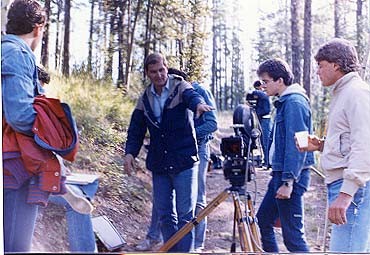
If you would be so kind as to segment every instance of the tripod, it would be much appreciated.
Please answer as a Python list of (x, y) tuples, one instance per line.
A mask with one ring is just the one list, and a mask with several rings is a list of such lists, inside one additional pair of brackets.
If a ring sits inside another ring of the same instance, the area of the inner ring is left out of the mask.
[(231, 186), (222, 192), (214, 199), (194, 218), (173, 235), (170, 239), (159, 248), (159, 252), (167, 252), (172, 247), (197, 225), (219, 205), (231, 195), (233, 199), (234, 209), (234, 219), (233, 242), (231, 248), (231, 252), (235, 252), (236, 245), (235, 242), (235, 230), (237, 225), (239, 235), (241, 251), (246, 252), (257, 252), (262, 251), (261, 247), (259, 234), (254, 211), (251, 197), (249, 193), (246, 194), (247, 201), (244, 205), (246, 209), (244, 215), (242, 211), (243, 204), (240, 199), (240, 195), (245, 192), (241, 187), (235, 186)]
[[(227, 157), (226, 163), (223, 165), (225, 178), (230, 180), (231, 186), (223, 191), (204, 208), (199, 214), (186, 224), (179, 230), (166, 242), (159, 248), (159, 252), (166, 252), (171, 248), (196, 226), (219, 205), (231, 195), (233, 199), (234, 209), (234, 215), (233, 242), (231, 248), (231, 252), (235, 252), (236, 246), (235, 240), (236, 232), (236, 225), (238, 230), (241, 250), (244, 252), (262, 252), (259, 233), (251, 196), (242, 187), (245, 183), (245, 172), (248, 171), (247, 180), (250, 181), (255, 172), (253, 162), (252, 141), (256, 141), (260, 134), (260, 131), (254, 127), (253, 128), (248, 124), (251, 117), (255, 116), (252, 111), (248, 111), (249, 108), (241, 105), (235, 111), (233, 117), (233, 124), (230, 128), (234, 128), (235, 136), (227, 138), (223, 138), (221, 144), (221, 150), (223, 155)], [(246, 195), (246, 201), (244, 204), (245, 209), (243, 214), (242, 208), (243, 204), (240, 198), (242, 194)], [(252, 162), (250, 166), (250, 156), (252, 156)]]

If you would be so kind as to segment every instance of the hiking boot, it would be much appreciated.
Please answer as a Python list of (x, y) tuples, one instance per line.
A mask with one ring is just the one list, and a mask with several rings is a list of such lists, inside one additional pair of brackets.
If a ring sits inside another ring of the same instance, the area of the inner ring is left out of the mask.
[(138, 251), (150, 251), (158, 244), (162, 242), (159, 240), (155, 240), (146, 238), (146, 239), (143, 240), (134, 248)]
[(81, 196), (74, 192), (72, 188), (67, 185), (66, 186), (67, 193), (62, 195), (62, 196), (76, 212), (83, 214), (90, 214), (93, 210), (94, 209), (92, 204), (83, 196)]

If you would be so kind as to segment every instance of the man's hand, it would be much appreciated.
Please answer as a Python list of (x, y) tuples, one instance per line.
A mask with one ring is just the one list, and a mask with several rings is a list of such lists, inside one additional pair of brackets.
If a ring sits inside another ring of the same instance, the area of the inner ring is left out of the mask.
[(301, 148), (299, 147), (297, 139), (295, 138), (296, 145), (297, 149), (301, 152), (305, 152), (305, 151), (309, 152), (318, 151), (322, 151), (323, 146), (324, 142), (323, 140), (318, 137), (314, 135), (309, 135), (308, 138), (308, 147), (306, 148)]
[(276, 193), (276, 194), (275, 198), (280, 199), (290, 199), (293, 188), (293, 183), (291, 182), (289, 186), (287, 186), (284, 184), (280, 186)]
[(346, 212), (352, 201), (352, 196), (349, 195), (344, 193), (340, 192), (338, 196), (334, 201), (334, 202), (330, 204), (329, 209), (328, 217), (331, 222), (338, 225), (346, 224), (347, 222), (346, 216)]
[(134, 165), (135, 160), (133, 156), (134, 155), (128, 154), (126, 156), (125, 154), (124, 161), (124, 172), (128, 174), (130, 177), (132, 173), (132, 172), (135, 168), (135, 163)]
[(197, 105), (196, 114), (196, 118), (198, 118), (205, 112), (211, 111), (216, 109), (215, 108), (206, 104), (199, 104)]

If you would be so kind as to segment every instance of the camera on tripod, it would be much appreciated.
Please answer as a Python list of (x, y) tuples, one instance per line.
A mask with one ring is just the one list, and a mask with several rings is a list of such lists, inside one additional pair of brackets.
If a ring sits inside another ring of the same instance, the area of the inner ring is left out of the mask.
[(255, 170), (254, 166), (260, 164), (254, 159), (253, 150), (258, 149), (262, 152), (259, 139), (261, 132), (258, 119), (254, 109), (246, 105), (238, 105), (234, 111), (233, 116), (233, 125), (230, 127), (234, 129), (235, 134), (229, 137), (222, 138), (220, 147), (221, 152), (225, 159), (223, 163), (223, 170), (225, 179), (230, 181), (230, 184), (234, 187), (240, 187), (244, 186), (246, 181), (250, 182), (253, 178), (255, 174)]

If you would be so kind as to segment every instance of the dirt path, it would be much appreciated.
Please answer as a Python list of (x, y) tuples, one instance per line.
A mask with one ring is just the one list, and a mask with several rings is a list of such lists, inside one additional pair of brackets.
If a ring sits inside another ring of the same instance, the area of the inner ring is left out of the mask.
[[(322, 242), (324, 224), (325, 202), (324, 185), (320, 177), (312, 173), (312, 184), (309, 190), (305, 195), (305, 215), (306, 237), (312, 251), (320, 251)], [(233, 216), (234, 208), (231, 196), (221, 204), (208, 216), (208, 223), (207, 238), (205, 244), (205, 252), (229, 252), (232, 243), (233, 223)], [(256, 175), (256, 187), (253, 182), (247, 183), (246, 190), (250, 192), (252, 198), (256, 195), (254, 210), (257, 210), (265, 193), (271, 172), (259, 169)], [(229, 182), (224, 179), (222, 170), (215, 170), (208, 174), (207, 185), (208, 196), (208, 201), (210, 201), (226, 188), (230, 186)], [(282, 242), (281, 228), (275, 229), (281, 252), (287, 251)], [(238, 238), (235, 243), (239, 244)]]
[[(306, 238), (311, 251), (321, 251), (323, 242), (325, 218), (326, 194), (326, 189), (322, 177), (313, 172), (311, 174), (311, 185), (304, 196), (305, 204), (305, 228)], [(205, 252), (229, 252), (232, 242), (234, 207), (231, 196), (227, 200), (222, 203), (212, 212), (208, 218), (208, 223), (207, 238), (205, 244)], [(267, 188), (268, 183), (270, 179), (270, 171), (257, 168), (256, 171), (255, 182), (247, 182), (246, 189), (250, 194), (254, 202), (254, 208), (256, 212), (262, 200)], [(207, 198), (208, 202), (213, 199), (226, 188), (230, 187), (230, 183), (224, 179), (223, 170), (214, 170), (208, 173), (207, 178)], [(219, 146), (221, 138), (232, 134), (229, 128), (221, 128), (216, 134), (216, 138), (212, 143), (213, 150), (217, 150)], [(282, 240), (281, 228), (276, 228), (275, 231), (281, 252), (287, 252)], [(235, 243), (239, 244), (238, 238)]]
[[(149, 224), (151, 212), (151, 176), (149, 171), (138, 171), (136, 176), (124, 176), (120, 167), (113, 172), (102, 172), (98, 192), (95, 198), (93, 216), (104, 215), (108, 217), (128, 244), (122, 248), (123, 252), (134, 252), (136, 244), (145, 237)], [(42, 252), (59, 252), (68, 251), (68, 243), (66, 233), (66, 225), (64, 209), (51, 203), (47, 208), (41, 209), (38, 218), (32, 250)], [(312, 172), (312, 181), (309, 190), (305, 195), (305, 231), (311, 251), (321, 251), (325, 213), (325, 203), (326, 193), (323, 181), (319, 176)], [(229, 253), (232, 241), (234, 208), (231, 196), (209, 213), (207, 235), (205, 243), (205, 252)], [(229, 182), (225, 180), (222, 170), (211, 170), (207, 176), (207, 198), (208, 202), (212, 201), (217, 195), (230, 186)], [(247, 184), (247, 189), (255, 199), (255, 210), (257, 210), (266, 190), (267, 184), (270, 178), (269, 171), (258, 170), (256, 176), (256, 186), (251, 182)], [(219, 153), (219, 146), (221, 137), (229, 136), (233, 130), (221, 124), (222, 128), (216, 133), (216, 138), (212, 142), (212, 150)], [(120, 150), (112, 161), (116, 165), (122, 165), (122, 154)], [(276, 229), (277, 236), (283, 253), (286, 250), (281, 240), (281, 229)], [(144, 150), (140, 155), (139, 165), (144, 169), (145, 153)], [(230, 123), (230, 119), (220, 119), (225, 123)], [(239, 246), (236, 251), (240, 251)], [(237, 247), (239, 242), (237, 238)]]

